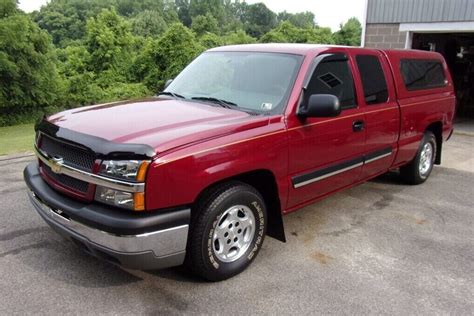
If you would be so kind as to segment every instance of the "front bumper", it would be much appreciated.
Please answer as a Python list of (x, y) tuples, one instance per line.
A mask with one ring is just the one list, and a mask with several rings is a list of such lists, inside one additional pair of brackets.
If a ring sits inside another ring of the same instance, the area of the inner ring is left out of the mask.
[(155, 214), (135, 214), (121, 210), (117, 210), (98, 204), (84, 204), (61, 195), (49, 187), (40, 177), (36, 161), (26, 167), (24, 173), (25, 180), (30, 190), (29, 196), (33, 205), (41, 217), (58, 233), (73, 241), (90, 254), (126, 268), (144, 270), (157, 269), (180, 265), (184, 260), (188, 233), (190, 213), (190, 209), (182, 209)]

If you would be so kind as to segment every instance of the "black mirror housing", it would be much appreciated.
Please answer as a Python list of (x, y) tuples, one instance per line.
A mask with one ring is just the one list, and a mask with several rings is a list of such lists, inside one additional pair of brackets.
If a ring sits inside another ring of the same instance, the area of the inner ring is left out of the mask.
[(307, 103), (300, 107), (297, 114), (298, 116), (303, 118), (310, 117), (335, 117), (339, 115), (341, 111), (340, 103), (338, 97), (330, 94), (312, 94)]

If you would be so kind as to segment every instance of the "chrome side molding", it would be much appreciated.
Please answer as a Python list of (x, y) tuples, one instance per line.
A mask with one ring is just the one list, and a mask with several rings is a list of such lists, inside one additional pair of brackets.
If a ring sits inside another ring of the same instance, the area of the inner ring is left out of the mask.
[(392, 147), (388, 147), (381, 150), (376, 151), (359, 157), (349, 161), (345, 161), (341, 163), (300, 175), (292, 177), (293, 187), (296, 189), (307, 185), (345, 172), (362, 166), (379, 160), (393, 155)]

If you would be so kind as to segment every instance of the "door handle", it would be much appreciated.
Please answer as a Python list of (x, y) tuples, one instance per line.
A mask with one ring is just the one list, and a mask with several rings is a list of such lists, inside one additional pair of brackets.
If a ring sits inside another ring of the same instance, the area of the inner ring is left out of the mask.
[(361, 120), (358, 120), (353, 122), (352, 127), (354, 132), (359, 132), (364, 130), (365, 126), (365, 122)]

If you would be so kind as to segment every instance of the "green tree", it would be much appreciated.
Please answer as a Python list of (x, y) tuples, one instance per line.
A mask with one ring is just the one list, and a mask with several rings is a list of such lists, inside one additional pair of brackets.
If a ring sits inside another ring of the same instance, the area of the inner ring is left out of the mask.
[(86, 22), (88, 18), (95, 16), (104, 8), (111, 7), (116, 0), (105, 0), (101, 1), (93, 0), (88, 1), (78, 0), (51, 0), (47, 5), (42, 7), (39, 12), (34, 12), (32, 16), (39, 26), (49, 32), (53, 38), (53, 43), (57, 45), (66, 46), (71, 41), (80, 39), (84, 37), (86, 30)]
[(134, 72), (138, 80), (143, 80), (150, 91), (156, 91), (161, 88), (168, 79), (173, 78), (200, 53), (205, 49), (197, 40), (194, 34), (182, 24), (178, 23), (170, 25), (167, 31), (157, 40), (148, 41), (143, 53), (137, 59), (134, 65)]
[(242, 15), (241, 19), (244, 24), (245, 31), (250, 35), (258, 38), (269, 31), (276, 26), (277, 22), (276, 14), (265, 6), (262, 2), (250, 5), (244, 5), (242, 8)]
[(243, 24), (241, 20), (241, 10), (242, 6), (240, 1), (224, 0), (224, 23), (220, 26), (221, 34), (224, 34), (228, 32), (234, 32), (243, 29)]
[(32, 16), (39, 26), (49, 32), (53, 38), (54, 44), (64, 47), (71, 41), (82, 39), (86, 32), (86, 21), (92, 17), (95, 17), (104, 9), (114, 8), (121, 17), (132, 18), (144, 11), (155, 11), (164, 17), (167, 23), (176, 21), (177, 16), (174, 10), (174, 4), (170, 5), (169, 0), (165, 3), (161, 0), (142, 0), (138, 1), (134, 0), (50, 0), (48, 4), (42, 7), (39, 12), (34, 12)]
[(139, 0), (141, 1), (133, 0), (88, 0), (87, 2), (99, 3), (103, 5), (102, 8), (108, 8), (112, 7), (116, 8), (118, 14), (124, 17), (132, 17), (144, 11), (148, 10), (152, 11), (156, 11), (160, 13), (163, 13), (164, 4), (163, 0)]
[(192, 32), (181, 24), (174, 24), (169, 29), (157, 42), (157, 49), (155, 52), (156, 59), (158, 67), (162, 70), (162, 82), (163, 82), (170, 78), (173, 78), (188, 64), (205, 49), (198, 44)]
[(138, 36), (149, 37), (156, 37), (162, 34), (167, 28), (167, 24), (162, 14), (157, 11), (146, 10), (141, 12), (131, 19), (131, 23), (133, 34)]
[(86, 47), (91, 56), (91, 68), (96, 72), (112, 69), (119, 69), (126, 61), (129, 56), (132, 42), (132, 37), (129, 23), (119, 16), (114, 9), (110, 10), (104, 8), (101, 13), (95, 18), (90, 18), (87, 22), (87, 32), (85, 40)]
[(287, 37), (283, 32), (279, 32), (275, 30), (272, 30), (264, 35), (260, 38), (259, 42), (264, 43), (285, 43), (290, 42)]
[(58, 57), (59, 63), (59, 69), (60, 73), (68, 77), (84, 73), (89, 71), (89, 65), (91, 61), (91, 56), (89, 52), (85, 46), (81, 45), (71, 45), (63, 49), (57, 49), (56, 53)]
[(308, 38), (306, 30), (299, 29), (288, 21), (283, 21), (279, 26), (267, 33), (261, 37), (260, 42), (266, 43), (275, 42), (303, 43), (308, 42)]
[(103, 91), (95, 82), (96, 74), (89, 70), (89, 65), (91, 61), (91, 57), (86, 47), (82, 45), (71, 45), (63, 49), (58, 49), (57, 52), (59, 63), (59, 71), (64, 80), (66, 87), (67, 99), (64, 106), (71, 107), (81, 105), (93, 104), (99, 102), (103, 97)]
[(309, 31), (310, 33), (308, 40), (309, 43), (324, 44), (335, 44), (335, 40), (332, 33), (331, 29), (328, 27), (315, 27)]
[(267, 33), (261, 37), (260, 42), (265, 43), (281, 43), (285, 42), (292, 43), (309, 43), (332, 44), (334, 43), (332, 36), (331, 30), (328, 28), (321, 28), (317, 27), (311, 28), (299, 28), (295, 26), (289, 21), (284, 21), (276, 28)]
[(206, 33), (212, 33), (216, 34), (219, 30), (218, 26), (218, 22), (210, 13), (206, 13), (206, 15), (200, 15), (193, 18), (191, 28), (198, 36), (200, 36)]
[(175, 23), (179, 23), (180, 21), (178, 14), (175, 7), (175, 3), (174, 0), (166, 0), (164, 4), (163, 12), (163, 16), (165, 21), (168, 25)]
[(361, 38), (362, 28), (361, 24), (357, 18), (352, 17), (344, 24), (340, 24), (340, 30), (335, 33), (334, 36), (336, 43), (340, 45), (355, 46), (360, 46), (361, 42)]
[(191, 17), (189, 8), (190, 4), (190, 0), (175, 0), (175, 8), (180, 21), (184, 25), (188, 27), (190, 27), (192, 22), (192, 17)]
[(278, 14), (277, 18), (279, 22), (282, 22), (287, 21), (299, 28), (312, 28), (316, 26), (314, 20), (315, 20), (315, 16), (312, 12), (306, 11), (308, 12), (302, 12), (293, 14), (286, 11), (283, 11)]
[(0, 0), (0, 18), (5, 18), (7, 17), (15, 14), (18, 13), (17, 5), (17, 1), (13, 0)]
[(206, 33), (199, 38), (199, 41), (202, 46), (207, 49), (224, 45), (224, 41), (223, 38), (213, 33)]
[(224, 7), (223, 0), (189, 0), (189, 13), (191, 20), (192, 20), (198, 16), (205, 16), (208, 14), (212, 16), (217, 20), (219, 25), (222, 26), (225, 22), (225, 11)]
[(57, 50), (60, 63), (60, 72), (66, 82), (67, 100), (67, 106), (75, 106), (122, 99), (140, 97), (149, 93), (148, 89), (142, 83), (130, 82), (134, 75), (130, 73), (132, 66), (132, 60), (140, 48), (140, 37), (134, 37), (130, 32), (130, 25), (113, 10), (104, 9), (96, 18), (90, 18), (87, 23), (87, 30), (84, 43), (77, 41), (63, 49)]
[(248, 5), (246, 2), (237, 0), (233, 1), (229, 0), (225, 0), (224, 3), (224, 7), (227, 18), (228, 19), (233, 18), (231, 19), (236, 19), (240, 21), (243, 21)]
[(223, 37), (223, 41), (225, 45), (249, 44), (256, 43), (256, 39), (252, 37), (246, 33), (242, 30), (236, 30), (238, 31), (228, 33), (224, 36)]
[(4, 13), (0, 20), (0, 109), (1, 113), (0, 125), (11, 123), (21, 115), (26, 115), (41, 111), (55, 105), (60, 99), (62, 94), (60, 81), (54, 61), (53, 49), (50, 36), (36, 25), (29, 17), (16, 9), (16, 1), (1, 0), (0, 5), (0, 12)]

